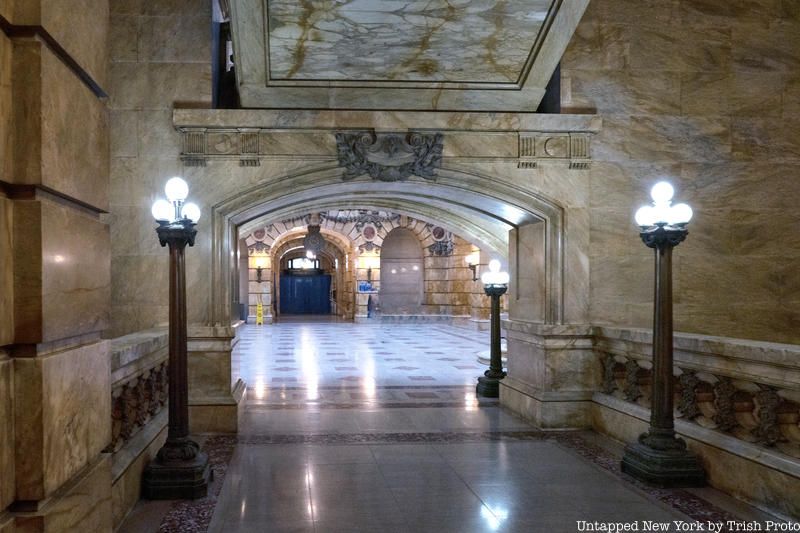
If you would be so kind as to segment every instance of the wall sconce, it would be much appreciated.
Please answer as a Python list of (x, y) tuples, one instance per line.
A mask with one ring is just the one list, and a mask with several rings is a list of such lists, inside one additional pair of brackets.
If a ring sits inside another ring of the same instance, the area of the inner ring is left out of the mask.
[(478, 281), (478, 268), (480, 265), (480, 251), (474, 251), (466, 256), (465, 260), (469, 269), (472, 271), (473, 278), (472, 281)]
[(366, 254), (358, 256), (356, 263), (357, 269), (366, 269), (367, 281), (371, 283), (372, 281), (372, 270), (375, 268), (380, 268), (380, 257), (377, 253), (373, 253), (368, 255)]
[(257, 279), (256, 281), (261, 284), (263, 280), (262, 277), (263, 269), (266, 265), (266, 258), (262, 257), (257, 257), (255, 260)]

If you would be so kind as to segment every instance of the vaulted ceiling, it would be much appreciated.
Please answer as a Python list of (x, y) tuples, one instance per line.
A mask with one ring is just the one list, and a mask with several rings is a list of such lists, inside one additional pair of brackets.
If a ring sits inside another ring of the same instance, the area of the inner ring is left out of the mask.
[(243, 107), (261, 108), (396, 109), (534, 111), (555, 68), (589, 0), (230, 0), (236, 70)]

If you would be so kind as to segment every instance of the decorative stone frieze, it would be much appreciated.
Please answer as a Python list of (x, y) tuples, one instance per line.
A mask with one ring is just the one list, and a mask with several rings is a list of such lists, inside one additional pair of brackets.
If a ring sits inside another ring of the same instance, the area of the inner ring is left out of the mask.
[(371, 225), (378, 229), (383, 229), (383, 223), (399, 221), (401, 215), (394, 213), (366, 210), (358, 210), (354, 213), (350, 213), (344, 214), (340, 212), (333, 213), (321, 213), (320, 217), (325, 220), (329, 220), (335, 223), (345, 224), (354, 223), (357, 230), (361, 232), (365, 225)]
[(166, 406), (167, 402), (168, 380), (167, 361), (161, 361), (160, 363), (123, 382), (115, 384), (112, 390), (112, 440), (106, 451), (112, 453), (117, 451)]
[[(787, 399), (791, 394), (787, 391), (735, 377), (719, 375), (677, 367), (675, 385), (676, 406), (680, 417), (706, 428), (719, 431), (744, 441), (777, 448), (788, 455), (800, 458), (800, 431), (797, 424), (800, 419), (800, 403)], [(607, 353), (599, 353), (604, 369), (603, 392), (629, 402), (644, 403), (649, 402), (649, 389), (641, 386), (650, 370), (644, 367), (646, 360)], [(619, 373), (620, 367), (624, 367), (624, 373)]]
[(435, 125), (426, 125), (426, 131), (406, 131), (407, 124), (413, 124), (414, 116), (388, 123), (385, 114), (360, 115), (358, 121), (340, 111), (339, 130), (330, 132), (330, 116), (307, 112), (304, 120), (293, 127), (288, 126), (286, 113), (266, 110), (226, 111), (215, 110), (213, 117), (190, 110), (175, 110), (174, 124), (183, 137), (181, 160), (188, 166), (205, 166), (208, 161), (226, 161), (246, 167), (260, 166), (263, 160), (296, 160), (338, 163), (345, 171), (345, 180), (366, 174), (375, 180), (401, 181), (413, 175), (433, 180), (438, 169), (448, 160), (460, 163), (483, 160), (516, 162), (518, 168), (532, 169), (543, 163), (567, 166), (571, 169), (586, 169), (590, 166), (592, 137), (599, 130), (599, 119), (584, 115), (492, 115), (492, 120), (506, 125), (501, 135), (495, 127), (476, 126), (459, 113), (445, 113), (436, 116)]
[(450, 239), (445, 240), (440, 240), (436, 241), (432, 244), (427, 247), (431, 254), (435, 256), (448, 256), (453, 254), (454, 246), (454, 242)]

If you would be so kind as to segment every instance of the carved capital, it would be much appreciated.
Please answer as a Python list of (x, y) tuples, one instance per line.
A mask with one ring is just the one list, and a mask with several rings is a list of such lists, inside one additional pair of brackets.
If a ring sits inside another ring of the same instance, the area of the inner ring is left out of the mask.
[(640, 232), (640, 236), (647, 247), (657, 249), (668, 247), (675, 247), (686, 239), (688, 233), (688, 229), (669, 226), (658, 226)]
[(196, 233), (195, 224), (187, 219), (183, 219), (170, 224), (161, 224), (156, 230), (161, 246), (165, 246), (183, 248), (187, 245), (192, 246), (194, 245)]

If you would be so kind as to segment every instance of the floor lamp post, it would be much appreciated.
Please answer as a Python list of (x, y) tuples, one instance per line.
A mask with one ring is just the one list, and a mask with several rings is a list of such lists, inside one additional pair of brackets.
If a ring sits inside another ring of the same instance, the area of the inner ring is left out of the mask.
[(168, 431), (167, 439), (154, 460), (147, 465), (143, 475), (143, 496), (149, 499), (195, 499), (206, 495), (209, 478), (208, 456), (201, 452), (198, 444), (189, 438), (187, 351), (187, 322), (185, 268), (185, 246), (193, 246), (196, 233), (195, 225), (200, 216), (200, 210), (195, 203), (184, 203), (188, 193), (188, 186), (183, 179), (176, 177), (168, 180), (165, 189), (167, 200), (157, 200), (152, 207), (152, 213), (159, 225), (156, 231), (161, 245), (169, 247), (170, 261), (169, 300)]
[(489, 264), (489, 271), (482, 274), (481, 280), (484, 285), (484, 291), (491, 299), (491, 311), (490, 366), (483, 376), (479, 377), (475, 392), (478, 396), (494, 398), (499, 397), (499, 383), (506, 375), (502, 368), (500, 329), (500, 297), (508, 291), (509, 273), (500, 271), (500, 261), (492, 260)]
[(648, 431), (640, 436), (637, 442), (626, 447), (621, 466), (623, 472), (648, 483), (662, 487), (694, 487), (705, 485), (705, 473), (696, 456), (687, 449), (685, 441), (677, 437), (674, 429), (673, 346), (672, 267), (672, 249), (684, 241), (688, 233), (686, 227), (692, 216), (692, 210), (686, 203), (672, 205), (673, 188), (668, 182), (659, 182), (652, 187), (651, 195), (654, 205), (641, 207), (636, 214), (636, 222), (640, 227), (640, 235), (646, 246), (653, 249), (655, 254), (655, 301), (654, 308), (652, 393), (650, 426)]

